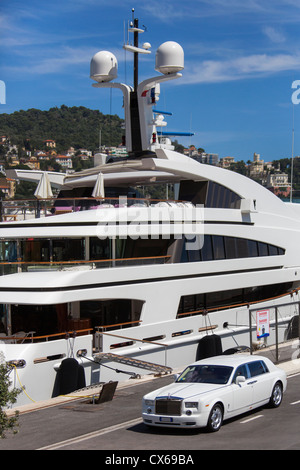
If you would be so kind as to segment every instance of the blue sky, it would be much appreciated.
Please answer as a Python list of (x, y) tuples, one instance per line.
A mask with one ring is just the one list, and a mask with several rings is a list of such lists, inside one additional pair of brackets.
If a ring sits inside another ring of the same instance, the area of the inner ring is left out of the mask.
[(191, 131), (196, 134), (191, 138), (177, 138), (185, 146), (193, 144), (221, 157), (232, 156), (237, 160), (252, 160), (254, 152), (261, 154), (261, 158), (267, 161), (291, 156), (293, 122), (295, 131), (294, 155), (300, 155), (300, 105), (292, 105), (292, 82), (300, 79), (300, 0), (157, 0), (136, 2), (123, 0), (0, 0), (0, 35), (1, 39), (0, 78), (6, 84), (6, 104), (0, 104), (0, 113), (9, 113), (30, 108), (47, 109), (64, 104), (68, 106), (84, 106), (123, 117), (122, 97), (119, 91), (113, 89), (110, 100), (110, 91), (92, 89), (89, 71), (91, 57), (99, 50), (110, 50), (118, 58), (119, 82), (132, 82), (132, 57), (122, 49), (124, 41), (124, 26), (131, 17), (131, 9), (135, 7), (135, 15), (147, 29), (141, 36), (141, 42), (151, 42), (152, 54), (142, 57), (140, 63), (140, 80), (157, 74), (154, 70), (156, 49), (164, 42), (170, 40), (180, 43), (185, 52), (185, 66), (182, 78), (161, 86), (160, 108), (173, 113), (167, 120), (169, 131)]

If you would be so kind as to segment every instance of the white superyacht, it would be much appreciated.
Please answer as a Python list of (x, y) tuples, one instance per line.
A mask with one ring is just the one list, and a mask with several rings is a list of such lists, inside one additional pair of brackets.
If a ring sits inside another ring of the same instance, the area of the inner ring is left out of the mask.
[[(297, 306), (300, 284), (299, 211), (296, 205), (286, 204), (259, 184), (237, 173), (201, 163), (174, 151), (165, 124), (163, 112), (156, 109), (161, 83), (180, 78), (184, 65), (184, 54), (180, 44), (168, 41), (157, 48), (155, 62), (156, 76), (138, 83), (138, 54), (151, 54), (148, 42), (140, 48), (138, 38), (142, 31), (136, 18), (128, 28), (134, 39), (133, 45), (125, 44), (124, 48), (134, 54), (134, 87), (112, 81), (117, 78), (117, 60), (111, 52), (101, 51), (91, 59), (91, 74), (95, 88), (112, 87), (122, 90), (124, 100), (126, 145), (129, 158), (107, 159), (103, 155), (101, 164), (89, 170), (67, 175), (61, 173), (14, 170), (14, 178), (39, 182), (37, 197), (52, 195), (49, 184), (60, 192), (50, 211), (29, 219), (10, 221), (7, 214), (0, 224), (0, 286), (2, 331), (0, 339), (0, 355), (13, 365), (11, 376), (14, 387), (23, 387), (17, 405), (46, 399), (90, 385), (152, 373), (167, 373), (198, 358), (250, 346), (258, 341), (268, 345), (288, 338), (293, 321), (298, 314)], [(149, 195), (156, 185), (166, 185), (170, 196), (163, 200), (152, 199)], [(258, 320), (266, 311), (268, 319), (264, 326), (269, 331), (258, 334)], [(257, 317), (253, 309), (263, 314)]]

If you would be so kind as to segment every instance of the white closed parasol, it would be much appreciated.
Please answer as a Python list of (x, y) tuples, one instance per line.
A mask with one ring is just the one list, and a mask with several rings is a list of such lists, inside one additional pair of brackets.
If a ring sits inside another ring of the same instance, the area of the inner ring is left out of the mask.
[(104, 178), (102, 173), (100, 171), (97, 177), (95, 185), (92, 193), (92, 197), (105, 197), (104, 182)]
[(36, 198), (41, 199), (53, 198), (53, 195), (49, 178), (47, 173), (43, 173), (39, 182), (36, 190), (34, 194)]

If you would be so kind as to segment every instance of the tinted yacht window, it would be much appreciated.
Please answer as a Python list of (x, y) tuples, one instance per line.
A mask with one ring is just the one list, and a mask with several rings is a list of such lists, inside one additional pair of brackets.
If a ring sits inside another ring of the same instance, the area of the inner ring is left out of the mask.
[(258, 248), (257, 241), (251, 240), (247, 240), (248, 248), (248, 256), (251, 257), (257, 257), (258, 255)]
[(213, 256), (212, 241), (211, 236), (207, 235), (205, 235), (204, 239), (204, 243), (201, 252), (201, 257), (202, 261), (206, 261), (213, 260)]
[[(285, 249), (265, 243), (236, 237), (231, 237), (215, 235), (204, 235), (202, 244), (196, 243), (192, 246), (198, 249), (189, 248), (191, 245), (190, 240), (185, 240), (181, 256), (181, 262), (205, 261), (227, 259), (243, 258), (263, 256), (276, 256), (285, 254)], [(200, 245), (200, 251), (198, 248)]]
[(233, 259), (239, 257), (237, 252), (236, 239), (233, 237), (223, 237), (225, 238), (225, 242), (226, 258), (229, 259)]
[(234, 289), (223, 291), (216, 291), (208, 293), (200, 293), (181, 297), (178, 308), (177, 318), (187, 315), (196, 315), (207, 314), (207, 312), (215, 310), (219, 308), (239, 306), (254, 302), (270, 299), (288, 293), (292, 288), (292, 283), (283, 283), (281, 284), (276, 284), (239, 289)]
[(272, 245), (268, 245), (269, 253), (270, 256), (274, 255), (278, 255), (278, 247)]
[(214, 235), (212, 238), (213, 247), (214, 259), (224, 259), (225, 257), (224, 238), (223, 236), (219, 236)]
[(240, 196), (235, 193), (229, 189), (217, 183), (210, 181), (208, 185), (207, 195), (206, 200), (205, 206), (212, 208), (225, 208), (240, 209), (240, 200), (241, 200)]
[(258, 244), (259, 256), (268, 256), (269, 252), (268, 251), (268, 245), (265, 243), (259, 242)]

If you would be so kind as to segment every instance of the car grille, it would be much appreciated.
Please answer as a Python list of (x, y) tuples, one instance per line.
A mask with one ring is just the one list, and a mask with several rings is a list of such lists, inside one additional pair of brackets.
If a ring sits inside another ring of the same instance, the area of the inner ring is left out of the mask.
[(155, 403), (155, 413), (157, 414), (170, 415), (174, 416), (175, 415), (180, 416), (181, 414), (181, 406), (182, 400), (178, 399), (168, 398), (164, 398), (160, 399), (157, 399)]

